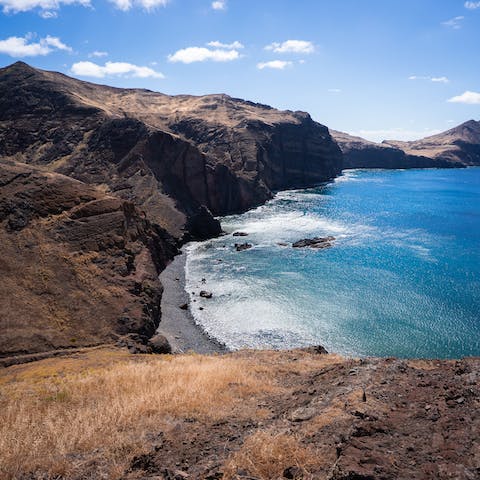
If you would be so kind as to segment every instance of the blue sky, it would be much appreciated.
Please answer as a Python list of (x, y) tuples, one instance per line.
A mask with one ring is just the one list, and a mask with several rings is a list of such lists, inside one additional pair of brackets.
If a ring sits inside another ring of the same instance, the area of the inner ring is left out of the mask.
[(272, 105), (278, 108), (309, 111), (314, 119), (331, 127), (376, 140), (385, 138), (410, 139), (445, 130), (468, 119), (480, 119), (480, 1), (447, 0), (182, 0), (0, 0), (0, 67), (21, 59), (39, 68), (60, 71), (84, 80), (124, 87), (142, 87), (170, 94), (194, 94), (223, 93)]

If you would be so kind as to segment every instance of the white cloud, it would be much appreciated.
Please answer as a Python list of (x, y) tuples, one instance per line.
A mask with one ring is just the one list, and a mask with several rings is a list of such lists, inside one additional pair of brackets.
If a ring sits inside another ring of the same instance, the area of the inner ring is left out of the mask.
[(425, 80), (430, 81), (436, 83), (449, 83), (450, 80), (445, 76), (436, 77), (426, 76), (421, 76), (413, 75), (407, 78), (410, 80)]
[(243, 49), (244, 45), (238, 41), (234, 41), (233, 43), (228, 44), (217, 41), (212, 41), (207, 43), (208, 46), (217, 48), (228, 49)]
[(358, 136), (374, 142), (380, 142), (386, 139), (391, 140), (407, 141), (416, 140), (440, 133), (442, 130), (434, 129), (414, 130), (410, 130), (402, 128), (394, 128), (390, 129), (368, 130), (361, 130), (353, 132), (347, 132), (354, 136)]
[(480, 8), (480, 1), (466, 1), (464, 5), (465, 7), (466, 8), (472, 10)]
[(148, 11), (153, 10), (158, 7), (164, 7), (168, 4), (170, 0), (108, 0), (112, 3), (119, 9), (123, 11), (128, 11), (134, 7), (138, 7)]
[(44, 38), (41, 38), (37, 41), (33, 41), (32, 35), (27, 35), (24, 37), (10, 37), (4, 40), (0, 40), (0, 53), (6, 54), (12, 57), (22, 58), (21, 57), (46, 55), (55, 50), (59, 50), (71, 52), (73, 50), (61, 41), (58, 37), (53, 37), (48, 35)]
[(210, 61), (219, 62), (224, 62), (236, 60), (240, 58), (240, 53), (234, 49), (227, 50), (221, 49), (210, 49), (203, 47), (187, 47), (176, 52), (168, 56), (168, 60), (171, 62), (179, 62), (187, 64), (198, 62)]
[(73, 64), (71, 68), (71, 72), (76, 75), (99, 78), (103, 78), (107, 76), (121, 76), (143, 78), (164, 78), (163, 74), (145, 66), (139, 66), (125, 62), (106, 62), (104, 66), (88, 61), (82, 61)]
[(315, 52), (315, 47), (313, 43), (309, 41), (299, 40), (288, 40), (281, 43), (275, 42), (265, 47), (265, 50), (269, 50), (273, 51), (277, 53), (298, 53), (309, 54)]
[(262, 70), (266, 68), (282, 70), (292, 65), (292, 61), (272, 60), (274, 61), (262, 62), (258, 63), (257, 66), (258, 69)]
[(463, 16), (458, 16), (444, 22), (442, 22), (442, 25), (454, 29), (460, 29), (462, 26), (462, 22), (465, 17)]
[(104, 51), (94, 51), (88, 54), (88, 56), (89, 58), (96, 57), (98, 58), (108, 56), (108, 52)]
[(59, 10), (62, 5), (67, 5), (78, 4), (84, 6), (90, 6), (90, 0), (0, 0), (0, 5), (4, 13), (13, 13), (24, 12), (32, 10), (40, 10), (40, 15), (44, 18), (52, 18), (56, 16), (55, 11)]
[(328, 92), (332, 93), (336, 93), (337, 94), (342, 92), (342, 90), (337, 88), (331, 88), (327, 90), (329, 91)]
[(448, 102), (453, 103), (474, 104), (480, 104), (480, 93), (469, 91), (465, 91), (463, 94), (456, 96), (453, 97), (448, 100)]
[(212, 9), (217, 10), (225, 10), (226, 8), (226, 0), (216, 0), (218, 1), (213, 1), (211, 4)]
[(44, 10), (39, 13), (40, 16), (45, 19), (56, 18), (58, 17), (58, 13), (56, 11)]

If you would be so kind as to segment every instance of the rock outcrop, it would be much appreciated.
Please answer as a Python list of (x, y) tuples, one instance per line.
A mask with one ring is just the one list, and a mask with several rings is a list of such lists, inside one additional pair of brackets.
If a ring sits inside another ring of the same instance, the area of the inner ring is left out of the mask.
[(407, 152), (402, 149), (401, 142), (391, 143), (377, 143), (369, 141), (360, 137), (356, 137), (345, 133), (331, 130), (331, 134), (341, 149), (344, 156), (344, 169), (367, 168), (380, 168), (387, 169), (410, 168), (429, 168), (436, 167), (447, 168), (464, 166), (453, 162), (447, 158), (433, 158), (423, 154), (426, 152)]

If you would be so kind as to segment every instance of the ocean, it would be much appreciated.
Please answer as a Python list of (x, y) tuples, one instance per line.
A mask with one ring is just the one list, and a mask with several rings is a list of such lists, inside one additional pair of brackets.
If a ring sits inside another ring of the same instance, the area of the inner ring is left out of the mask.
[[(227, 235), (204, 242), (192, 243), (187, 246), (186, 285), (194, 318), (208, 333), (231, 349), (250, 348), (290, 348), (321, 344), (331, 352), (354, 356), (394, 356), (406, 358), (455, 358), (480, 354), (480, 168), (462, 169), (392, 170), (349, 170), (331, 183), (311, 189), (279, 192), (269, 203), (245, 213), (221, 218), (222, 226)], [(291, 242), (316, 236), (334, 236), (333, 247), (326, 249), (292, 248)], [(252, 248), (237, 253), (234, 243), (251, 242)], [(199, 297), (200, 290), (212, 291), (212, 299)], [(235, 237), (230, 234), (239, 231), (249, 234), (245, 237)]]

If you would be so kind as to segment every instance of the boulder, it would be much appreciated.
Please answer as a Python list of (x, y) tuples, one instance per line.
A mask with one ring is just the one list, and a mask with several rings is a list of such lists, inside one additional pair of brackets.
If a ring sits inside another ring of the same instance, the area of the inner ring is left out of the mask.
[(246, 243), (235, 243), (235, 248), (237, 252), (247, 250), (251, 248), (252, 248), (253, 245), (249, 243), (245, 242)]
[(213, 297), (213, 293), (208, 291), (202, 290), (199, 294), (201, 297), (209, 299)]
[(171, 345), (170, 344), (165, 336), (161, 334), (155, 334), (148, 342), (148, 346), (152, 349), (152, 353), (161, 354), (168, 354), (172, 353)]

